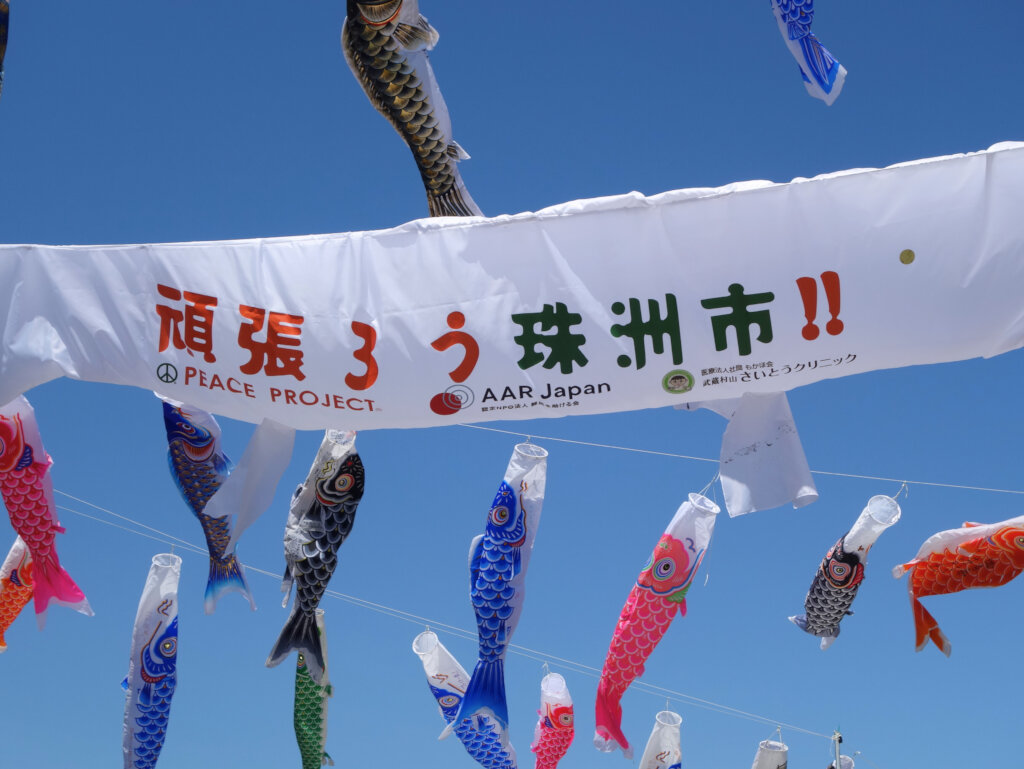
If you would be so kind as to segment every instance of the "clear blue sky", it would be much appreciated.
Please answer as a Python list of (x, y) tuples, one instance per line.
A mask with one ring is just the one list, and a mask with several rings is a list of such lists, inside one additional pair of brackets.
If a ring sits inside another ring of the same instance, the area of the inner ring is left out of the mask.
[[(474, 198), (487, 214), (514, 213), (579, 198), (795, 177), (985, 148), (998, 141), (1024, 139), (1019, 42), (1024, 6), (1005, 0), (977, 9), (947, 0), (818, 2), (815, 32), (850, 71), (844, 91), (831, 109), (806, 95), (765, 0), (730, 3), (443, 3), (421, 7), (442, 36), (432, 59), (460, 142), (473, 156), (461, 169)], [(150, 242), (290, 235), (384, 228), (427, 215), (425, 200), (409, 151), (367, 101), (345, 64), (338, 41), (342, 2), (12, 2), (5, 85), (0, 105), (0, 242), (63, 244)], [(925, 601), (954, 644), (950, 660), (931, 647), (916, 655), (905, 584), (888, 574), (931, 534), (969, 520), (996, 521), (1022, 514), (1022, 495), (914, 484), (902, 501), (903, 519), (873, 548), (864, 584), (836, 644), (826, 652), (791, 624), (821, 558), (873, 494), (897, 492), (896, 483), (818, 474), (819, 502), (797, 511), (784, 508), (731, 520), (723, 514), (684, 619), (677, 620), (649, 662), (644, 682), (768, 719), (753, 720), (674, 696), (669, 706), (683, 716), (684, 768), (746, 767), (777, 721), (826, 735), (839, 726), (860, 767), (1020, 766), (1017, 672), (1024, 582)], [(92, 619), (55, 607), (42, 634), (27, 613), (8, 632), (9, 651), (0, 658), (0, 767), (102, 769), (119, 764), (125, 675), (131, 626), (151, 556), (169, 546), (78, 514), (142, 531), (94, 505), (192, 543), (202, 534), (169, 478), (160, 402), (143, 390), (59, 380), (30, 391), (54, 470), (61, 506), (60, 556), (97, 611)], [(544, 659), (565, 676), (577, 705), (577, 739), (560, 766), (576, 769), (626, 766), (623, 758), (591, 748), (596, 678), (579, 667), (600, 668), (619, 610), (654, 543), (686, 493), (704, 488), (716, 471), (713, 463), (545, 440), (538, 436), (716, 458), (724, 422), (713, 414), (657, 411), (490, 425), (533, 436), (550, 451), (548, 494), (528, 578), (526, 607), (514, 640), (539, 658), (510, 654), (507, 669), (513, 741), (526, 768)], [(331, 589), (424, 618), (468, 669), (477, 645), (443, 627), (473, 628), (466, 559), (517, 438), (455, 425), (429, 430), (362, 432), (357, 441), (367, 469), (366, 493)], [(1020, 352), (993, 359), (887, 371), (815, 384), (789, 394), (812, 470), (967, 486), (1021, 490)], [(278, 590), (287, 499), (308, 470), (321, 436), (304, 432), (271, 509), (240, 540), (259, 610), (227, 595), (213, 617), (201, 614), (207, 560), (182, 547), (179, 683), (160, 767), (299, 767), (291, 723), (293, 659), (270, 671), (262, 666), (285, 618)], [(443, 725), (409, 644), (424, 625), (330, 597), (325, 602), (333, 684), (327, 748), (340, 766), (416, 765), (424, 769), (476, 766), (455, 741), (435, 742)], [(624, 698), (624, 730), (640, 752), (665, 698), (633, 689)], [(819, 769), (829, 763), (829, 741), (783, 726), (793, 769)], [(227, 453), (238, 460), (252, 427), (223, 420)], [(15, 534), (0, 522), (3, 552)]]

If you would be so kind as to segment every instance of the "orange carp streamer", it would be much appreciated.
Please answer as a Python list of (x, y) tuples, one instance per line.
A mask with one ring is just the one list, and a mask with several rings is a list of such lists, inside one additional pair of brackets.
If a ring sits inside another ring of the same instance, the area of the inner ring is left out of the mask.
[(927, 539), (915, 558), (892, 569), (895, 579), (910, 571), (908, 590), (914, 615), (916, 651), (922, 650), (930, 639), (947, 657), (951, 652), (951, 644), (934, 618), (919, 601), (922, 597), (952, 593), (974, 588), (1002, 586), (1024, 572), (1024, 515), (1001, 523), (989, 524), (965, 523), (962, 528), (940, 532)]

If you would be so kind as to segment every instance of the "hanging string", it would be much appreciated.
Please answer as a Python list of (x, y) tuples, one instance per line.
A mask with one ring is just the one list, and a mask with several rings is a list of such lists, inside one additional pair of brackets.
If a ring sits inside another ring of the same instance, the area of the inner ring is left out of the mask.
[(856, 751), (853, 753), (853, 757), (859, 756), (870, 764), (877, 769), (880, 769), (877, 764), (875, 764), (872, 760), (868, 758), (860, 751)]
[[(720, 471), (717, 471), (705, 487), (699, 492), (702, 496), (706, 496), (708, 492), (720, 478)], [(714, 490), (712, 492), (714, 495)]]
[[(1024, 490), (1016, 490), (937, 482), (906, 480), (898, 478), (817, 470), (810, 470), (813, 475), (827, 476), (870, 481), (900, 483), (912, 485), (1007, 494), (1024, 495)], [(540, 440), (564, 443), (588, 447), (606, 449), (685, 460), (713, 463), (719, 463), (718, 459), (685, 455), (676, 453), (590, 442), (547, 436), (537, 436)], [(521, 436), (524, 434), (475, 424), (461, 424), (457, 427), (469, 428), (515, 436)]]
[[(668, 696), (692, 706), (722, 714), (768, 724), (783, 724), (789, 729), (809, 735), (831, 740), (829, 735), (697, 697), (689, 694), (638, 680), (634, 682), (632, 688), (637, 691), (658, 696)], [(434, 625), (455, 636), (474, 641), (479, 637), (476, 632), (420, 616), (397, 608), (327, 589), (323, 595), (418, 625)], [(59, 504), (58, 509), (141, 536), (168, 544), (174, 539), (187, 551), (208, 558), (208, 550), (196, 545), (84, 500), (78, 500), (85, 504), (160, 535), (156, 536), (87, 514)], [(599, 679), (601, 674), (600, 669), (582, 663), (511, 643), (508, 647), (509, 652), (547, 664), (552, 659), (577, 674)], [(243, 562), (244, 568), (249, 572), (261, 574), (276, 580), (280, 580), (280, 574)]]
[(898, 502), (899, 496), (905, 492), (909, 498), (909, 487), (907, 481), (904, 481), (901, 487), (897, 493), (892, 498)]

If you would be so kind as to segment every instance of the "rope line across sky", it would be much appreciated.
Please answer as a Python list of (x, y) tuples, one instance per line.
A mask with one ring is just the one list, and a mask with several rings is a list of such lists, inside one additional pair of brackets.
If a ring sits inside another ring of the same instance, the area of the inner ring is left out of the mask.
[[(784, 728), (831, 741), (834, 736), (765, 716), (749, 712), (672, 689), (636, 680), (634, 689), (659, 698), (673, 699), (682, 703), (721, 714), (754, 721), (779, 728)], [(56, 493), (146, 530), (140, 531), (80, 511), (64, 505), (57, 505), (57, 509), (169, 545), (173, 549), (178, 547), (192, 554), (208, 557), (207, 550), (195, 544), (55, 488)], [(475, 640), (477, 636), (475, 632), (385, 605), (329, 589), (324, 594), (333, 598), (413, 624), (424, 625), (433, 630), (440, 630), (470, 640)], [(575, 673), (596, 679), (600, 677), (600, 669), (572, 660), (510, 643), (509, 649), (512, 653), (547, 664), (559, 665)], [(245, 569), (278, 580), (279, 574), (244, 562)]]

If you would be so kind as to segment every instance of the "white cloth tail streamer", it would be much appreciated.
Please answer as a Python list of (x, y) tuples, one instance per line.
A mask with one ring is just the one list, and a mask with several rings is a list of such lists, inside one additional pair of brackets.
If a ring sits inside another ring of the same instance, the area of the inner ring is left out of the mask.
[(788, 747), (784, 742), (773, 740), (763, 740), (759, 744), (751, 769), (786, 769), (788, 762)]
[[(853, 758), (842, 754), (839, 758), (839, 769), (854, 769), (855, 765)], [(827, 769), (836, 769), (836, 763), (834, 760)]]
[(724, 433), (720, 455), (720, 474), (726, 509), (731, 517), (776, 507), (789, 503), (798, 508), (814, 502), (818, 496), (786, 395), (781, 392), (764, 394), (748, 393), (739, 398), (693, 404), (693, 408), (704, 407), (728, 419), (729, 423)]
[(272, 501), (277, 487), (290, 462), (294, 446), (295, 430), (270, 419), (264, 419), (255, 430), (242, 457), (227, 479), (208, 501), (203, 513), (212, 517), (234, 516), (231, 536), (224, 555), (232, 554), (242, 533), (264, 513)]
[(639, 769), (678, 769), (681, 765), (681, 757), (680, 728), (682, 721), (681, 715), (668, 710), (657, 713), (656, 722), (639, 763)]
[(137, 769), (154, 766), (165, 739), (171, 701), (176, 685), (176, 668), (178, 603), (177, 598), (181, 558), (173, 554), (157, 554), (153, 559), (140, 601), (133, 631), (128, 674), (122, 683), (126, 696), (123, 736), (124, 769)]

